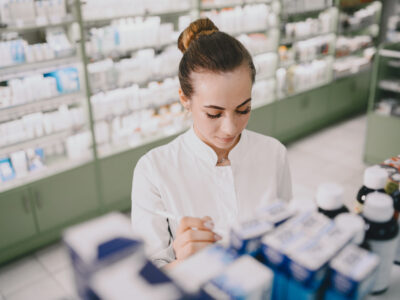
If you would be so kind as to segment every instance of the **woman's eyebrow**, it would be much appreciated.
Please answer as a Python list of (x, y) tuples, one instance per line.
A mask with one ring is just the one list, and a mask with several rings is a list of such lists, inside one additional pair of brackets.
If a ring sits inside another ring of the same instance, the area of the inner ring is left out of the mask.
[[(207, 108), (211, 108), (221, 110), (225, 110), (225, 108), (213, 105), (208, 105), (203, 107)], [(248, 99), (244, 101), (244, 102), (237, 106), (237, 108), (239, 108), (243, 106), (252, 100), (251, 99), (251, 98)]]

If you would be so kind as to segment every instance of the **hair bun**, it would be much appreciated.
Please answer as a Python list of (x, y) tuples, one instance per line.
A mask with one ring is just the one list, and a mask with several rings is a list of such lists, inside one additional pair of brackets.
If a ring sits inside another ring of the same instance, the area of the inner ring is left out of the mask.
[(219, 30), (212, 21), (208, 18), (201, 18), (203, 19), (198, 19), (190, 24), (180, 35), (178, 39), (178, 47), (183, 54), (187, 50), (192, 42), (196, 40), (202, 35), (210, 35), (215, 32), (218, 32)]

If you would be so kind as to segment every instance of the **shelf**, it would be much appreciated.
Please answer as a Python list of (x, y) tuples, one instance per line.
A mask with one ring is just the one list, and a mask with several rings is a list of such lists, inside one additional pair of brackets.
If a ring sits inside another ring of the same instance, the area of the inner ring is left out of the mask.
[[(400, 80), (381, 80), (378, 84), (379, 88), (383, 90), (398, 93), (400, 93)], [(396, 85), (395, 87), (393, 84), (394, 82)]]
[(395, 68), (400, 68), (400, 60), (392, 60), (394, 61), (390, 61), (386, 64), (389, 66)]
[(317, 9), (315, 9), (304, 11), (285, 12), (283, 8), (282, 14), (282, 17), (306, 17), (310, 15), (314, 15), (326, 10), (335, 6), (325, 6), (325, 7)]
[(399, 58), (400, 60), (400, 51), (389, 50), (385, 49), (381, 49), (380, 51), (379, 49), (379, 54), (384, 57), (393, 58)]
[(333, 55), (332, 53), (329, 53), (325, 54), (320, 54), (313, 58), (305, 60), (298, 60), (290, 62), (280, 62), (279, 64), (279, 68), (288, 68), (294, 65), (298, 65), (303, 64), (310, 63), (316, 60), (321, 60), (327, 57), (333, 57)]
[(19, 118), (27, 114), (36, 112), (53, 110), (58, 108), (61, 104), (69, 105), (73, 104), (78, 103), (84, 100), (84, 94), (81, 92), (76, 92), (53, 97), (51, 98), (36, 101), (17, 105), (8, 107), (0, 108), (0, 123)]
[(273, 0), (268, 0), (266, 1), (237, 1), (235, 4), (235, 2), (223, 4), (217, 5), (219, 4), (202, 4), (200, 1), (200, 10), (210, 10), (217, 9), (215, 10), (229, 8), (239, 6), (249, 5), (260, 4), (268, 4), (272, 3)]
[(0, 194), (8, 190), (16, 188), (20, 186), (23, 186), (36, 181), (70, 170), (93, 161), (93, 155), (89, 155), (80, 159), (71, 160), (66, 158), (54, 162), (49, 165), (45, 165), (42, 169), (30, 172), (25, 176), (20, 178), (16, 178), (12, 180), (5, 182), (0, 183)]
[(190, 8), (186, 9), (184, 9), (172, 11), (162, 12), (156, 13), (158, 12), (146, 12), (143, 14), (129, 14), (116, 16), (112, 16), (103, 18), (93, 19), (84, 20), (83, 23), (85, 27), (93, 27), (101, 24), (108, 23), (109, 23), (114, 20), (127, 18), (140, 17), (162, 16), (170, 16), (183, 14), (187, 14), (191, 12)]
[(370, 1), (363, 0), (362, 2), (351, 4), (345, 5), (347, 4), (340, 3), (340, 9), (346, 9), (357, 10), (361, 8), (365, 7), (374, 2), (376, 1), (374, 0), (368, 0)]
[(371, 71), (372, 65), (370, 62), (369, 64), (356, 68), (353, 69), (349, 69), (339, 74), (336, 74), (335, 70), (333, 70), (334, 74), (334, 80), (336, 80), (348, 77), (362, 72)]
[(9, 145), (3, 146), (0, 150), (0, 156), (6, 156), (13, 152), (18, 151), (22, 149), (29, 148), (33, 148), (39, 145), (42, 147), (59, 141), (63, 141), (67, 138), (75, 133), (80, 131), (84, 127), (78, 127), (80, 128), (69, 129), (35, 138), (24, 141), (19, 142)]
[(40, 30), (44, 30), (48, 28), (54, 27), (65, 26), (71, 25), (75, 21), (73, 17), (74, 16), (67, 16), (67, 18), (66, 19), (56, 23), (48, 23), (39, 25), (33, 24), (29, 24), (22, 26), (12, 26), (4, 28), (0, 28), (0, 34), (10, 32), (20, 32), (18, 33), (30, 32)]
[(291, 44), (302, 41), (305, 41), (314, 38), (322, 36), (330, 35), (331, 34), (335, 34), (334, 30), (329, 32), (323, 33), (319, 33), (303, 37), (293, 38), (284, 38), (279, 41), (280, 45), (284, 45)]
[(163, 45), (155, 46), (146, 46), (129, 49), (124, 51), (116, 50), (106, 55), (107, 54), (95, 54), (90, 56), (90, 54), (88, 57), (90, 60), (89, 64), (95, 62), (109, 58), (115, 60), (122, 57), (127, 56), (128, 56), (132, 53), (140, 50), (147, 49), (151, 48), (156, 50), (157, 51), (161, 51), (170, 46), (177, 45), (177, 41), (170, 41), (172, 42)]
[(352, 35), (359, 35), (371, 29), (372, 26), (379, 26), (379, 24), (377, 23), (370, 23), (372, 24), (365, 25), (361, 25), (355, 28), (347, 29), (343, 29), (339, 30), (338, 34), (341, 35), (345, 36)]
[(31, 74), (39, 72), (44, 73), (57, 69), (59, 66), (68, 65), (79, 62), (77, 55), (71, 56), (44, 61), (39, 62), (22, 64), (1, 68), (0, 69), (0, 82), (6, 81), (15, 78), (21, 78)]
[(98, 157), (102, 159), (124, 152), (131, 150), (135, 148), (147, 145), (162, 139), (181, 134), (188, 130), (191, 126), (187, 126), (182, 129), (176, 130), (166, 133), (161, 133), (141, 138), (140, 142), (132, 143), (127, 144), (118, 146), (108, 144), (106, 145), (98, 145), (97, 148), (99, 154)]
[(277, 97), (276, 100), (280, 100), (278, 101), (284, 100), (290, 97), (298, 96), (304, 93), (310, 92), (312, 90), (323, 87), (324, 86), (328, 85), (332, 83), (332, 80), (327, 81), (329, 82), (325, 82), (317, 84), (304, 90), (299, 91), (291, 94), (286, 94), (285, 96), (281, 97)]
[(369, 48), (375, 48), (372, 43), (368, 45), (361, 48), (350, 52), (344, 55), (339, 55), (341, 56), (335, 55), (336, 60), (337, 59), (339, 59), (351, 56), (357, 56), (363, 54), (363, 52)]

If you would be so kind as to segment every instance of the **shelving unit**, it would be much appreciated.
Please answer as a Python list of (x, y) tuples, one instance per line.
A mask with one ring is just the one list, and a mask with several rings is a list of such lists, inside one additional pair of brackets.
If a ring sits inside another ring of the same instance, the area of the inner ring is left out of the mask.
[(370, 163), (379, 163), (389, 157), (400, 154), (400, 140), (397, 135), (400, 130), (400, 69), (397, 64), (400, 64), (400, 43), (392, 44), (382, 45), (378, 51), (377, 58), (374, 65), (372, 87), (369, 101), (367, 125), (367, 132), (364, 153), (364, 159)]
[[(101, 91), (92, 89), (88, 67), (92, 63), (109, 58), (115, 63), (144, 49), (153, 48), (156, 54), (163, 53), (168, 45), (176, 45), (177, 34), (171, 37), (171, 43), (165, 46), (139, 47), (125, 51), (114, 50), (106, 55), (89, 55), (87, 41), (91, 28), (104, 26), (119, 19), (138, 16), (139, 14), (105, 15), (95, 19), (84, 20), (81, 0), (73, 0), (67, 11), (74, 16), (61, 24), (66, 28), (75, 23), (79, 28), (79, 36), (75, 38), (77, 52), (70, 56), (31, 64), (21, 64), (0, 69), (0, 78), (6, 79), (26, 76), (38, 71), (43, 72), (66, 65), (78, 64), (81, 70), (80, 79), (80, 91), (14, 106), (0, 108), (0, 123), (20, 118), (29, 113), (53, 111), (63, 105), (70, 107), (84, 107), (87, 117), (83, 130), (90, 133), (91, 143), (90, 153), (76, 159), (47, 158), (47, 167), (26, 177), (0, 184), (0, 219), (8, 220), (11, 229), (13, 224), (22, 230), (15, 236), (8, 230), (0, 228), (0, 263), (59, 238), (61, 231), (67, 226), (113, 209), (126, 210), (130, 208), (130, 194), (133, 169), (140, 157), (152, 148), (165, 144), (187, 129), (191, 125), (182, 115), (178, 115), (182, 126), (171, 126), (161, 132), (138, 135), (130, 140), (119, 142), (98, 143), (100, 137), (96, 135), (96, 125), (101, 122), (111, 122), (117, 116), (127, 116), (138, 109), (131, 107), (119, 115), (112, 112), (104, 118), (99, 118), (90, 98), (99, 92), (113, 92), (118, 85), (102, 88)], [(330, 75), (327, 81), (300, 91), (279, 96), (276, 88), (267, 93), (264, 98), (254, 100), (252, 113), (248, 128), (277, 138), (286, 143), (291, 141), (352, 114), (362, 111), (362, 103), (368, 92), (370, 72), (366, 68), (339, 78)], [(237, 36), (244, 34), (248, 36), (264, 34), (268, 47), (252, 53), (253, 57), (260, 55), (269, 54), (278, 56), (279, 46), (294, 44), (331, 33), (336, 34), (339, 29), (337, 24), (327, 32), (322, 32), (305, 37), (285, 37), (281, 32), (287, 22), (295, 22), (317, 17), (325, 8), (338, 9), (340, 0), (334, 1), (327, 7), (298, 12), (285, 12), (285, 0), (255, 1), (242, 0), (212, 7), (202, 5), (201, 0), (195, 0), (196, 6), (188, 9), (157, 13), (147, 12), (139, 16), (148, 17), (161, 16), (161, 23), (168, 22), (174, 23), (174, 32), (178, 32), (178, 17), (190, 13), (191, 19), (197, 18), (204, 11), (227, 9), (231, 7), (258, 4), (274, 5), (276, 3), (280, 4), (281, 9), (273, 26), (267, 25), (264, 29), (233, 34)], [(48, 25), (0, 29), (0, 34), (16, 31), (29, 34), (48, 28)], [(304, 63), (327, 57), (334, 60), (334, 44), (328, 52), (306, 61), (296, 60), (284, 68), (292, 70)], [(266, 75), (256, 77), (256, 84), (266, 84), (277, 85), (276, 69)], [(161, 82), (171, 76), (152, 76), (147, 82), (131, 82), (144, 89), (152, 82)], [(152, 109), (158, 114), (160, 104), (155, 103), (139, 109)], [(57, 139), (63, 141), (69, 136), (59, 133)], [(170, 100), (167, 104), (172, 105), (174, 98)], [(278, 57), (277, 70), (281, 62)], [(39, 139), (32, 143), (43, 142)]]

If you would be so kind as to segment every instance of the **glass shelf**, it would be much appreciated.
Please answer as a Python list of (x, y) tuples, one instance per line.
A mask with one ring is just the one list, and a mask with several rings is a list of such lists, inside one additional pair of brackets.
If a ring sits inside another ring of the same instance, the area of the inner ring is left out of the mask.
[(60, 105), (64, 104), (68, 106), (74, 104), (82, 102), (85, 100), (84, 94), (81, 92), (74, 93), (70, 93), (45, 99), (32, 102), (25, 103), (13, 106), (6, 107), (0, 108), (0, 122), (4, 122), (15, 119), (19, 118), (27, 114), (37, 112), (53, 110), (57, 109)]
[(315, 15), (328, 9), (335, 6), (326, 6), (322, 8), (308, 10), (304, 11), (295, 11), (285, 12), (284, 8), (282, 12), (282, 17), (285, 18), (303, 18)]
[(378, 85), (380, 89), (387, 91), (398, 93), (400, 93), (400, 80), (396, 80), (384, 79), (386, 80), (381, 80)]
[(370, 48), (376, 48), (372, 45), (374, 44), (369, 44), (365, 46), (364, 46), (361, 48), (356, 50), (350, 51), (347, 53), (343, 55), (339, 55), (335, 54), (335, 58), (338, 59), (344, 58), (350, 56), (357, 56), (363, 54), (364, 51)]
[(76, 55), (71, 56), (58, 58), (51, 60), (29, 63), (19, 64), (17, 65), (0, 68), (0, 82), (7, 81), (14, 78), (21, 78), (34, 73), (40, 72), (45, 73), (49, 71), (52, 71), (56, 69), (61, 66), (74, 64), (75, 63), (79, 63), (80, 61)]
[(328, 31), (330, 32), (323, 33), (323, 32), (307, 36), (302, 37), (298, 37), (294, 38), (286, 37), (282, 38), (279, 43), (282, 45), (292, 44), (298, 42), (307, 40), (318, 37), (323, 36), (329, 35), (331, 34), (335, 34), (335, 32), (333, 31)]
[(251, 5), (256, 4), (269, 4), (273, 2), (273, 0), (259, 1), (245, 1), (241, 0), (243, 1), (238, 1), (230, 3), (222, 4), (202, 4), (202, 2), (200, 2), (200, 10), (210, 10), (217, 9), (215, 10), (229, 8), (237, 6)]
[(29, 32), (41, 30), (44, 30), (48, 28), (55, 27), (64, 26), (68, 26), (75, 22), (74, 17), (70, 15), (65, 18), (65, 19), (55, 23), (50, 22), (45, 24), (39, 24), (41, 25), (35, 24), (25, 24), (21, 26), (14, 26), (12, 25), (4, 28), (0, 28), (0, 34), (10, 32), (18, 32), (20, 33)]
[(40, 180), (75, 168), (91, 162), (94, 160), (92, 153), (79, 159), (74, 159), (74, 160), (66, 158), (56, 160), (46, 165), (41, 169), (29, 172), (26, 176), (18, 178), (13, 179), (9, 181), (4, 182), (0, 182), (0, 193), (4, 192), (11, 189), (28, 184), (32, 182)]
[(298, 65), (303, 64), (310, 63), (316, 60), (321, 60), (328, 57), (333, 57), (333, 55), (332, 53), (329, 53), (325, 54), (320, 54), (312, 58), (304, 60), (297, 60), (289, 62), (280, 62), (279, 64), (279, 68), (288, 68), (294, 65)]
[(372, 67), (372, 65), (370, 62), (369, 64), (360, 66), (360, 67), (355, 68), (351, 68), (347, 70), (343, 71), (339, 73), (334, 71), (334, 80), (338, 80), (339, 79), (348, 77), (363, 72), (370, 71)]

